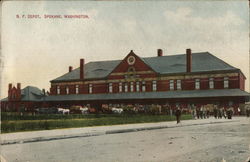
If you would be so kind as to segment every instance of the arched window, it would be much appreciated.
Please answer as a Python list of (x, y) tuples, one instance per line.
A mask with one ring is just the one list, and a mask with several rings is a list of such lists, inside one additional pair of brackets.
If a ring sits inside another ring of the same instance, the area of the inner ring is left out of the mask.
[(142, 83), (142, 91), (145, 92), (146, 90), (146, 82), (144, 80)]
[(76, 94), (79, 94), (79, 85), (75, 85), (75, 88)]
[(128, 72), (135, 72), (135, 68), (133, 67), (129, 67), (128, 70)]
[(133, 92), (134, 90), (134, 83), (132, 82), (130, 82), (130, 92)]
[(122, 82), (120, 82), (119, 85), (119, 92), (122, 92)]
[(139, 92), (140, 90), (140, 82), (136, 82), (136, 91)]
[(125, 83), (124, 90), (126, 92), (128, 92), (128, 85), (129, 84)]
[(195, 89), (198, 89), (196, 90), (200, 89), (200, 79), (195, 79)]
[(92, 92), (92, 88), (93, 88), (91, 83), (90, 85), (89, 83), (89, 91), (90, 95)]
[(228, 77), (224, 77), (224, 88), (228, 88), (229, 86), (229, 84)]
[(60, 86), (57, 86), (57, 94), (60, 94)]
[(66, 90), (66, 94), (69, 94), (69, 87), (67, 85)]
[(136, 76), (135, 72), (135, 68), (133, 67), (129, 67), (127, 72), (128, 72), (127, 78), (135, 78)]
[(170, 80), (169, 84), (170, 90), (174, 90), (174, 80)]
[(152, 81), (152, 91), (156, 91), (157, 89), (157, 81)]
[(181, 86), (181, 80), (177, 80), (177, 90), (181, 90), (182, 89)]
[(212, 89), (214, 88), (214, 79), (213, 78), (209, 78), (209, 88)]
[(109, 83), (109, 93), (112, 93), (113, 91), (113, 87), (112, 83)]

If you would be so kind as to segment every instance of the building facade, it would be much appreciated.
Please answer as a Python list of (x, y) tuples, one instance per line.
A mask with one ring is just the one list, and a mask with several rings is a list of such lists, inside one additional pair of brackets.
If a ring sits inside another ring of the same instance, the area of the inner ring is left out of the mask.
[(248, 100), (249, 93), (245, 92), (245, 77), (241, 70), (230, 65), (216, 57), (208, 52), (192, 53), (191, 49), (187, 49), (185, 54), (164, 56), (162, 50), (159, 48), (155, 57), (141, 57), (137, 55), (131, 50), (129, 54), (122, 60), (118, 60), (91, 62), (84, 64), (84, 59), (80, 59), (80, 67), (75, 69), (70, 66), (67, 73), (51, 81), (50, 95), (44, 100), (54, 106), (58, 105), (91, 104), (95, 107), (100, 107), (101, 104), (111, 104), (115, 103), (134, 104), (168, 104), (174, 107), (178, 106), (187, 107), (194, 104), (197, 106), (208, 104), (214, 104), (225, 107), (233, 106), (235, 109)]
[(30, 86), (24, 87), (26, 88), (21, 89), (21, 83), (17, 83), (17, 85), (16, 87), (10, 83), (8, 86), (8, 97), (5, 98), (1, 100), (1, 111), (16, 111), (14, 112), (25, 111), (32, 112), (36, 108), (43, 106), (45, 103), (44, 101), (46, 96), (45, 91), (43, 91), (37, 88), (37, 87)]
[(123, 60), (100, 61), (84, 64), (84, 59), (80, 59), (80, 66), (74, 69), (70, 65), (67, 73), (51, 81), (50, 93), (46, 93), (35, 87), (29, 86), (22, 89), (19, 82), (16, 87), (9, 83), (8, 97), (1, 100), (1, 111), (19, 111), (21, 107), (30, 110), (40, 107), (68, 107), (74, 105), (84, 105), (89, 104), (93, 107), (99, 109), (104, 104), (132, 104), (149, 105), (151, 104), (168, 105), (173, 109), (179, 106), (185, 108), (190, 108), (193, 104), (197, 107), (204, 105), (211, 104), (226, 108), (230, 107), (234, 107), (236, 113), (239, 105), (249, 101), (249, 93), (245, 92), (245, 77), (241, 70), (230, 65), (218, 58), (208, 52), (192, 53), (191, 49), (187, 49), (185, 54), (164, 56), (162, 50), (158, 49), (155, 57), (140, 57), (131, 50)]

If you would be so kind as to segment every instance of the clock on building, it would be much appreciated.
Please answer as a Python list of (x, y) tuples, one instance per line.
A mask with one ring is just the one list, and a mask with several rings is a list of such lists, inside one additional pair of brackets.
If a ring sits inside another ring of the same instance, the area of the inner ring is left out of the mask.
[(133, 56), (129, 56), (127, 59), (127, 61), (129, 65), (133, 65), (135, 62), (135, 57)]

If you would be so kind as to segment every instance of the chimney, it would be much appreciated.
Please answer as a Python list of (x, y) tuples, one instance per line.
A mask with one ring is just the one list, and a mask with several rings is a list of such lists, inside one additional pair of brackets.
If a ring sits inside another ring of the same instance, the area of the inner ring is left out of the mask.
[(71, 72), (73, 68), (72, 66), (69, 66), (69, 72)]
[(84, 79), (84, 59), (80, 59), (80, 79)]
[(158, 57), (163, 56), (163, 52), (162, 49), (158, 49), (157, 51)]
[(46, 93), (45, 89), (42, 89), (43, 95), (46, 96)]
[(9, 83), (9, 87), (8, 90), (10, 91), (12, 89), (12, 85), (13, 84)]
[(21, 88), (21, 83), (17, 83), (17, 89), (20, 90)]
[(191, 72), (191, 67), (192, 69), (191, 65), (192, 67), (192, 54), (191, 49), (186, 49), (186, 72)]

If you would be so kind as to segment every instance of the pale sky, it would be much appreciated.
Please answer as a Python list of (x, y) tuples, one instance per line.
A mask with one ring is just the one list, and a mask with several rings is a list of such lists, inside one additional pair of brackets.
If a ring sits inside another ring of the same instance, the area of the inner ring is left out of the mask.
[[(241, 69), (247, 78), (249, 78), (249, 12), (248, 1), (209, 1), (203, 2), (193, 1), (180, 1), (176, 2), (172, 1), (165, 2), (161, 1), (157, 2), (145, 1), (125, 1), (121, 2), (103, 1), (56, 1), (58, 2), (40, 1), (7, 1), (2, 3), (2, 12), (1, 41), (3, 66), (1, 77), (1, 91), (0, 98), (7, 97), (8, 83), (16, 84), (19, 81), (24, 89), (28, 85), (49, 90), (50, 85), (49, 81), (62, 75), (68, 71), (68, 66), (79, 67), (79, 59), (84, 58), (86, 63), (92, 61), (123, 59), (132, 49), (140, 57), (156, 56), (156, 52), (158, 48), (163, 49), (165, 55), (181, 54), (185, 53), (186, 48), (191, 48), (193, 52), (203, 52), (208, 51), (233, 66)], [(49, 15), (58, 15), (73, 14), (88, 15), (90, 19), (43, 19), (44, 14)], [(17, 14), (21, 15), (38, 14), (43, 18), (39, 19), (16, 18)], [(249, 81), (246, 79), (246, 91), (249, 91)]]

